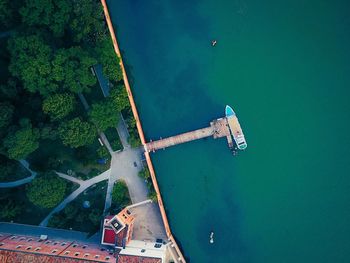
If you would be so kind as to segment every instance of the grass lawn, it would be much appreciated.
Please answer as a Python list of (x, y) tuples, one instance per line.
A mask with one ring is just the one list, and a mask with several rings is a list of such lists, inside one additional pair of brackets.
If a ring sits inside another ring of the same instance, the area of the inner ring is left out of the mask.
[(79, 175), (83, 180), (97, 175), (109, 169), (110, 165), (110, 157), (105, 164), (99, 164), (98, 161), (100, 158), (97, 153), (97, 150), (101, 147), (96, 137), (92, 144), (74, 149), (64, 146), (59, 139), (54, 141), (46, 140), (41, 141), (38, 149), (27, 158), (32, 169), (36, 171), (46, 171), (51, 169), (74, 176)]
[(110, 210), (110, 214), (115, 214), (119, 213), (122, 209), (131, 204), (131, 200), (130, 196), (129, 191), (126, 184), (123, 180), (118, 180), (114, 185), (112, 193), (112, 202)]
[[(26, 195), (26, 184), (18, 187), (12, 188), (0, 188), (0, 221), (12, 221), (16, 223), (20, 223), (34, 225), (38, 225), (52, 209), (46, 209), (36, 206), (29, 201)], [(67, 196), (79, 186), (63, 179), (61, 179), (68, 183), (67, 187), (66, 196)], [(2, 213), (5, 209), (10, 209), (5, 207), (9, 204), (13, 204), (11, 210), (17, 210), (12, 215), (7, 217)]]
[[(86, 232), (92, 234), (96, 233), (99, 230), (101, 222), (103, 216), (103, 212), (107, 187), (107, 181), (103, 181), (91, 187), (81, 194), (73, 201), (66, 206), (66, 208), (52, 217), (49, 222), (49, 226), (51, 227), (67, 229), (72, 229), (78, 231)], [(90, 207), (88, 208), (84, 208), (83, 203), (88, 200)]]
[(109, 128), (104, 132), (107, 138), (110, 143), (113, 150), (113, 151), (117, 151), (122, 150), (123, 146), (122, 145), (118, 134), (116, 128)]

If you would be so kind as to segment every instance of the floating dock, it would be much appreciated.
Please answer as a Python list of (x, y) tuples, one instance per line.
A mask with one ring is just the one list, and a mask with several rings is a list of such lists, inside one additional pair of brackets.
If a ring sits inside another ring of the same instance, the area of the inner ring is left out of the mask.
[(145, 146), (145, 152), (154, 152), (158, 150), (163, 149), (180, 144), (212, 136), (215, 139), (225, 137), (227, 138), (227, 142), (231, 150), (233, 147), (233, 143), (228, 123), (227, 118), (221, 118), (211, 121), (209, 127), (203, 128), (173, 136), (166, 138), (154, 141), (148, 142)]

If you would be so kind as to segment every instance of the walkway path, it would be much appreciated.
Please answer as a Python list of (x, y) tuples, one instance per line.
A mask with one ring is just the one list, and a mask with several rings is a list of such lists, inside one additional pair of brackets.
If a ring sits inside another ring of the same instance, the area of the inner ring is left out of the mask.
[(140, 149), (127, 148), (127, 149), (120, 152), (116, 152), (112, 154), (111, 169), (111, 174), (108, 183), (105, 205), (104, 211), (105, 213), (110, 209), (112, 201), (112, 193), (114, 185), (117, 180), (124, 180), (128, 187), (130, 196), (132, 203), (140, 202), (148, 199), (147, 195), (148, 191), (146, 186), (144, 182), (138, 175), (139, 171), (142, 169), (141, 156), (142, 153)]
[(64, 209), (66, 205), (72, 201), (80, 194), (88, 188), (97, 183), (108, 179), (110, 175), (110, 170), (107, 170), (101, 174), (88, 180), (83, 181), (78, 179), (74, 179), (70, 176), (61, 173), (57, 173), (60, 177), (68, 180), (76, 182), (80, 185), (78, 189), (77, 189), (73, 192), (67, 197), (57, 206), (52, 210), (40, 224), (40, 226), (47, 226), (49, 220), (53, 214), (57, 213), (63, 209)]
[(11, 188), (16, 187), (21, 185), (26, 184), (30, 182), (36, 177), (37, 173), (33, 171), (29, 168), (29, 163), (25, 160), (21, 160), (19, 161), (23, 167), (31, 173), (31, 176), (27, 177), (26, 178), (15, 181), (10, 182), (0, 183), (0, 188)]

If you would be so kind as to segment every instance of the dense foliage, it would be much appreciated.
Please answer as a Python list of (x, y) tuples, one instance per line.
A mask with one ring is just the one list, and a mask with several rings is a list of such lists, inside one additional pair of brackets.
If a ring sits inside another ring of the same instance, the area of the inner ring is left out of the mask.
[(122, 73), (120, 69), (119, 62), (119, 58), (114, 55), (115, 53), (113, 45), (111, 39), (106, 37), (101, 41), (97, 44), (97, 46), (96, 51), (103, 67), (103, 72), (105, 76), (112, 80), (118, 81), (122, 79)]
[(4, 146), (7, 150), (8, 157), (12, 159), (17, 159), (17, 160), (26, 158), (29, 154), (36, 150), (39, 146), (38, 140), (40, 136), (39, 130), (32, 127), (31, 123), (27, 120), (22, 119), (19, 127), (14, 128), (15, 130), (7, 135), (3, 142)]
[(93, 104), (92, 107), (91, 111), (89, 113), (90, 119), (101, 131), (105, 131), (107, 128), (112, 127), (116, 127), (117, 124), (119, 120), (119, 112), (117, 106), (110, 100), (106, 100), (108, 101)]
[(14, 109), (14, 108), (11, 104), (7, 102), (2, 102), (4, 103), (0, 103), (0, 129), (1, 129), (8, 126), (10, 123), (13, 115)]
[(50, 46), (46, 44), (41, 36), (37, 35), (33, 35), (29, 36), (20, 36), (11, 38), (8, 42), (8, 46), (11, 56), (11, 61), (9, 66), (9, 70), (13, 76), (17, 77), (23, 81), (24, 88), (31, 92), (38, 92), (44, 95), (46, 95), (57, 90), (59, 86), (52, 79), (52, 67), (51, 63), (52, 55), (52, 50)]
[(62, 88), (69, 90), (75, 93), (80, 93), (87, 90), (96, 83), (96, 78), (91, 74), (90, 67), (91, 67), (98, 62), (96, 60), (80, 47), (72, 47), (68, 49), (61, 49), (57, 51), (54, 58), (52, 62), (53, 65), (52, 72), (54, 80), (60, 83)]
[(11, 10), (9, 0), (0, 0), (0, 24), (7, 26), (9, 24), (9, 20), (10, 20), (13, 14), (12, 9)]
[(52, 119), (55, 120), (61, 119), (65, 117), (74, 110), (75, 103), (75, 99), (73, 95), (68, 93), (64, 93), (62, 94), (54, 94), (44, 99), (42, 107), (44, 113), (49, 114)]
[(60, 127), (59, 128), (59, 135), (62, 140), (63, 144), (67, 145), (74, 148), (80, 147), (86, 145), (91, 144), (93, 140), (96, 136), (96, 132), (94, 128), (89, 122), (85, 122), (83, 121), (79, 118), (75, 118), (71, 120), (63, 123), (62, 123)]
[(67, 186), (66, 181), (58, 177), (54, 172), (50, 172), (34, 179), (31, 183), (27, 186), (26, 191), (27, 196), (30, 201), (37, 206), (44, 208), (52, 208), (56, 206), (64, 197), (66, 192)]
[(69, 19), (70, 15), (71, 6), (70, 1), (64, 0), (25, 0), (24, 6), (20, 9), (20, 13), (22, 16), (23, 22), (27, 24), (32, 26), (39, 25), (47, 26), (51, 30), (55, 36), (62, 36), (64, 32), (65, 27)]
[(117, 207), (122, 208), (130, 204), (130, 200), (129, 193), (126, 183), (123, 181), (117, 181), (114, 186), (112, 193), (112, 200), (116, 205)]

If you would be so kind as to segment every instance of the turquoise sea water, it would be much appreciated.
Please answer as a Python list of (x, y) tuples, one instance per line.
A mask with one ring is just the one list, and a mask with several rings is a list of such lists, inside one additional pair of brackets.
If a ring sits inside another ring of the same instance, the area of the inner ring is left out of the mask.
[[(348, 1), (312, 0), (306, 1), (210, 0), (174, 1), (109, 0), (109, 5), (112, 18), (128, 70), (143, 126), (147, 139), (155, 139), (207, 126), (210, 120), (223, 116), (225, 104), (229, 104), (235, 109), (246, 136), (249, 147), (236, 158), (230, 154), (225, 140), (206, 139), (159, 151), (152, 156), (173, 233), (179, 241), (190, 263), (235, 262), (268, 263), (350, 262), (350, 138), (349, 134), (350, 108), (350, 5)], [(211, 246), (207, 239), (211, 230), (215, 231), (215, 243)], [(219, 41), (215, 47), (211, 47), (211, 39)]]

